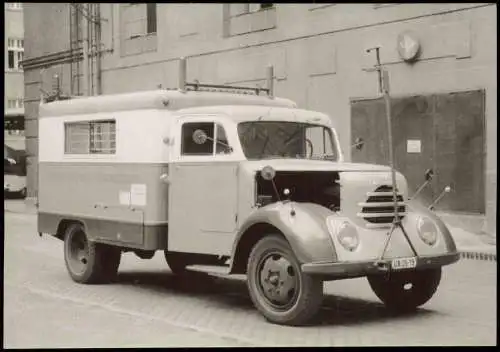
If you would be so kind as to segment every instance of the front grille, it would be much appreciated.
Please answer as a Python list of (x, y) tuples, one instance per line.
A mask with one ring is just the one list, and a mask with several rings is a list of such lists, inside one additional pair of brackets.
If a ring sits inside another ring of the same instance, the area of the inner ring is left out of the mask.
[[(358, 216), (373, 224), (389, 224), (393, 222), (395, 216), (394, 209), (393, 195), (391, 186), (380, 186), (373, 192), (367, 192), (368, 199), (363, 203), (358, 203), (362, 208)], [(406, 208), (402, 194), (398, 192), (397, 195), (397, 209), (400, 220), (406, 215)]]

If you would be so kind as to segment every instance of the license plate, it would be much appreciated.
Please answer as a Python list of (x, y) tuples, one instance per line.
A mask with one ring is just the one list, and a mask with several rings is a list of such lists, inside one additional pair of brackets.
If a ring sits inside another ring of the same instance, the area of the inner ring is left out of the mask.
[(412, 258), (399, 258), (392, 260), (391, 265), (392, 269), (396, 270), (405, 269), (415, 268), (417, 264), (417, 261), (415, 257), (410, 257)]

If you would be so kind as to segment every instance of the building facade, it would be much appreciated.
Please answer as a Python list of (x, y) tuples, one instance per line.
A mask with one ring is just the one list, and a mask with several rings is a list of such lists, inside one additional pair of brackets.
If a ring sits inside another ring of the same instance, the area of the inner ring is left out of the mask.
[[(496, 44), (496, 8), (494, 4), (242, 4), (45, 4), (25, 4), (26, 55), (24, 64), (27, 147), (30, 160), (28, 172), (28, 194), (36, 198), (37, 117), (39, 100), (43, 92), (59, 92), (66, 95), (106, 94), (176, 87), (178, 78), (178, 57), (187, 57), (188, 79), (221, 84), (265, 85), (266, 65), (273, 64), (275, 74), (275, 94), (296, 101), (301, 107), (330, 114), (337, 125), (346, 160), (387, 163), (384, 111), (379, 98), (376, 53), (367, 49), (379, 47), (380, 60), (389, 72), (395, 128), (396, 167), (406, 175), (412, 188), (417, 188), (426, 169), (433, 168), (437, 180), (423, 193), (429, 200), (439, 195), (447, 184), (453, 191), (439, 205), (441, 211), (465, 214), (481, 214), (485, 216), (485, 230), (496, 234), (496, 129), (497, 125)], [(366, 140), (366, 148), (360, 151), (350, 146), (358, 136)]]
[(24, 149), (23, 125), (24, 105), (24, 78), (21, 63), (24, 56), (24, 39), (23, 10), (22, 3), (4, 3), (5, 14), (4, 49), (5, 64), (4, 69), (4, 114), (5, 142), (13, 147), (17, 149)]

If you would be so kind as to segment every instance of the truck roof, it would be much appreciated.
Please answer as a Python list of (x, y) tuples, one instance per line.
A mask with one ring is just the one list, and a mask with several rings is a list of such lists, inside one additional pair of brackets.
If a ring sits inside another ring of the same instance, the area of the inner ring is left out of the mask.
[(222, 92), (190, 91), (182, 92), (178, 90), (155, 90), (153, 91), (147, 91), (128, 93), (87, 97), (78, 97), (74, 99), (64, 100), (57, 101), (40, 105), (39, 114), (39, 118), (69, 115), (92, 114), (96, 113), (124, 111), (147, 109), (163, 109), (175, 111), (178, 110), (199, 107), (218, 106), (223, 105), (228, 106), (239, 105), (273, 107), (284, 107), (293, 108), (297, 106), (293, 101), (282, 98), (271, 98), (267, 96), (262, 96), (247, 94), (241, 94)]
[(234, 121), (238, 122), (253, 121), (292, 121), (328, 125), (332, 122), (329, 116), (323, 113), (315, 111), (287, 107), (236, 105), (220, 105), (218, 106), (212, 106), (191, 108), (183, 109), (177, 112), (184, 114), (224, 114), (230, 117)]

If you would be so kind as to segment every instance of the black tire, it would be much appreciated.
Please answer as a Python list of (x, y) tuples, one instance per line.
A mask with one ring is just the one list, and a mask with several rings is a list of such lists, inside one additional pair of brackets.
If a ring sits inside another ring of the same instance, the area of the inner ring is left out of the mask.
[(107, 245), (89, 241), (83, 226), (76, 223), (71, 225), (66, 229), (64, 239), (64, 255), (66, 267), (71, 278), (76, 282), (86, 284), (109, 283), (116, 277), (121, 258), (121, 250), (117, 248)]
[(440, 283), (442, 271), (440, 267), (431, 269), (410, 271), (393, 272), (386, 275), (372, 275), (367, 277), (369, 283), (376, 296), (390, 309), (397, 312), (408, 312), (413, 310), (429, 301), (435, 293)]
[(189, 259), (190, 259), (188, 254), (173, 252), (168, 252), (166, 249), (164, 252), (165, 259), (172, 273), (178, 275), (183, 275), (189, 272), (186, 268), (186, 266), (193, 264)]
[[(283, 237), (276, 235), (268, 235), (259, 241), (252, 250), (247, 265), (247, 283), (251, 299), (255, 306), (268, 321), (278, 324), (295, 326), (307, 324), (320, 309), (323, 297), (323, 281), (319, 278), (305, 274), (301, 271), (300, 264), (289, 244)], [(278, 269), (278, 271), (271, 270), (271, 268)], [(281, 300), (286, 302), (279, 302)]]

